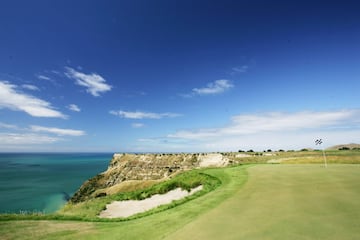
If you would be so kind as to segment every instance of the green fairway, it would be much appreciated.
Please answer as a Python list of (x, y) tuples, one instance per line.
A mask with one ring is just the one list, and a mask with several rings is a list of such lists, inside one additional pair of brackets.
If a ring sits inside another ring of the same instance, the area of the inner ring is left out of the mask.
[(269, 164), (203, 170), (208, 174), (217, 177), (222, 181), (222, 185), (213, 191), (207, 194), (171, 209), (140, 218), (124, 222), (101, 222), (39, 221), (0, 221), (0, 235), (2, 239), (358, 239), (360, 232), (360, 165), (349, 165), (331, 164), (325, 169), (320, 165), (312, 164), (270, 165)]
[(360, 231), (360, 165), (338, 165), (334, 164), (325, 169), (319, 165), (259, 165), (248, 169), (249, 173), (249, 180), (242, 190), (238, 192), (219, 206), (203, 215), (175, 233), (167, 237), (167, 239), (289, 239), (359, 239)]

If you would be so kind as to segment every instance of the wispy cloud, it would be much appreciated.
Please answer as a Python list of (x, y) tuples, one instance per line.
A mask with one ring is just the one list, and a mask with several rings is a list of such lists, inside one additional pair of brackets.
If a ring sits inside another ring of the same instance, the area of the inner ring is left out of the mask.
[(135, 119), (155, 119), (170, 118), (182, 116), (181, 114), (173, 113), (162, 113), (144, 112), (139, 111), (131, 112), (119, 110), (120, 111), (113, 111), (113, 110), (109, 112), (110, 114), (118, 116), (122, 118)]
[(187, 130), (179, 131), (173, 134), (171, 134), (167, 137), (173, 138), (196, 139), (205, 139), (215, 137), (235, 136), (236, 135), (240, 136), (259, 133), (270, 132), (277, 132), (292, 131), (306, 129), (312, 129), (336, 126), (348, 121), (355, 121), (360, 115), (360, 110), (342, 110), (340, 111), (318, 112), (310, 112), (312, 111), (289, 113), (275, 112), (259, 114), (247, 114), (234, 116), (231, 120), (231, 123), (227, 126), (218, 128), (214, 128), (191, 130)]
[(87, 74), (77, 71), (74, 69), (69, 67), (65, 67), (66, 70), (65, 74), (68, 78), (73, 79), (74, 79), (76, 84), (85, 87), (87, 92), (96, 97), (100, 96), (100, 93), (104, 93), (111, 90), (112, 86), (106, 83), (106, 81), (103, 77), (98, 74), (95, 73)]
[(141, 128), (145, 126), (143, 123), (133, 123), (130, 125), (134, 128)]
[(66, 136), (81, 136), (85, 135), (85, 132), (81, 130), (68, 129), (56, 128), (51, 127), (47, 127), (32, 125), (31, 127), (30, 125), (30, 130), (36, 132), (45, 132), (54, 134), (62, 136), (68, 135)]
[(82, 110), (75, 104), (71, 104), (67, 106), (68, 109), (72, 111), (79, 112)]
[[(184, 152), (190, 149), (195, 149), (195, 151), (235, 151), (238, 149), (247, 149), (262, 150), (270, 148), (277, 149), (283, 148), (288, 149), (298, 149), (306, 147), (315, 147), (314, 140), (319, 137), (325, 140), (324, 145), (329, 146), (341, 143), (360, 142), (360, 109), (345, 109), (347, 110), (324, 111), (306, 111), (289, 113), (279, 112), (273, 112), (254, 114), (243, 114), (232, 117), (229, 124), (215, 128), (203, 128), (177, 131), (164, 137)], [(149, 143), (144, 141), (142, 143), (143, 150), (147, 147), (151, 150), (153, 142)], [(158, 144), (157, 146), (160, 150), (162, 145)], [(173, 142), (174, 139), (179, 142)]]
[(4, 122), (0, 122), (0, 128), (13, 129), (18, 129), (18, 127), (16, 125), (3, 123)]
[(0, 130), (1, 128), (13, 130), (13, 132), (0, 132), (0, 151), (10, 151), (17, 150), (23, 151), (27, 148), (27, 151), (39, 151), (34, 149), (34, 145), (41, 146), (42, 151), (48, 147), (42, 148), (49, 144), (53, 144), (62, 141), (66, 141), (67, 139), (62, 137), (80, 136), (85, 135), (85, 132), (78, 130), (69, 129), (53, 128), (46, 127), (33, 125), (26, 128), (20, 128), (16, 125), (8, 124), (0, 122)]
[(50, 81), (51, 79), (51, 78), (44, 75), (38, 74), (40, 75), (36, 75), (37, 78), (41, 80), (46, 80)]
[(237, 66), (232, 68), (231, 70), (232, 70), (230, 74), (233, 75), (237, 74), (238, 73), (246, 73), (248, 71), (249, 67), (248, 65), (243, 65), (241, 66)]
[(39, 91), (40, 90), (37, 86), (28, 84), (23, 84), (21, 87), (25, 89), (31, 90), (34, 91)]
[(67, 116), (58, 111), (53, 109), (53, 108), (49, 102), (43, 100), (30, 95), (25, 94), (17, 90), (17, 86), (10, 83), (6, 81), (0, 81), (0, 108), (7, 108), (16, 111), (23, 111), (32, 116), (37, 117), (46, 117), (63, 118)]
[(6, 145), (9, 145), (20, 146), (24, 147), (24, 145), (45, 144), (50, 144), (62, 140), (61, 138), (48, 136), (44, 135), (27, 133), (0, 133), (0, 141), (3, 148), (5, 144)]
[(220, 79), (213, 82), (208, 83), (205, 87), (197, 88), (193, 88), (191, 92), (187, 94), (180, 94), (180, 96), (187, 98), (192, 98), (190, 97), (198, 96), (215, 95), (220, 94), (234, 87), (234, 85), (228, 80), (224, 79)]
[(46, 81), (50, 83), (54, 86), (58, 87), (62, 85), (55, 80), (55, 78), (62, 77), (64, 76), (59, 73), (60, 72), (54, 71), (49, 71), (45, 70), (44, 72), (46, 72), (46, 75), (41, 74), (37, 74), (35, 75), (39, 80)]

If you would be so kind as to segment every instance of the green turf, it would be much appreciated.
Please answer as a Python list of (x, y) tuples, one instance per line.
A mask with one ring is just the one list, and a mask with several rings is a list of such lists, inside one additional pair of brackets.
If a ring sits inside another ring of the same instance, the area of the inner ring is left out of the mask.
[(1, 239), (346, 239), (358, 239), (360, 234), (360, 165), (352, 165), (330, 164), (326, 170), (322, 165), (310, 164), (293, 164), (289, 165), (279, 164), (262, 164), (251, 166), (203, 170), (208, 174), (217, 177), (222, 181), (222, 185), (211, 192), (171, 209), (157, 213), (141, 218), (123, 222), (29, 221), (0, 221), (0, 233)]
[(241, 190), (217, 207), (203, 215), (175, 233), (166, 237), (166, 239), (280, 239), (359, 239), (360, 233), (360, 165), (329, 165), (327, 169), (319, 165), (259, 165), (249, 169), (249, 180)]

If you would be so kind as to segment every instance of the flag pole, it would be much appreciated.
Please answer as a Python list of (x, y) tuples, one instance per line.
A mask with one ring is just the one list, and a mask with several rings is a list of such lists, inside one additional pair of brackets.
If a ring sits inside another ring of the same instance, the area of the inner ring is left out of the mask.
[(324, 146), (322, 149), (324, 161), (324, 165), (326, 169), (327, 167), (327, 160), (326, 155), (324, 150)]
[[(324, 167), (327, 168), (327, 160), (325, 152), (324, 147), (322, 147), (322, 151), (324, 160)], [(319, 139), (315, 140), (315, 142), (316, 145), (321, 145), (323, 143), (322, 140), (323, 139)]]

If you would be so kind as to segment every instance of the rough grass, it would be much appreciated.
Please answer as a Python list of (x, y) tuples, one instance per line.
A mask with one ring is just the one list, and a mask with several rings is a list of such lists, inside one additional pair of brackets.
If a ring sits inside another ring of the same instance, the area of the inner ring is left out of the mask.
[[(360, 151), (356, 151), (352, 150), (348, 151), (338, 151), (334, 150), (330, 151), (326, 150), (325, 153), (327, 161), (327, 163), (348, 164), (359, 164), (360, 162)], [(320, 164), (324, 162), (323, 153), (322, 151), (311, 151), (311, 152), (300, 154), (294, 154), (294, 158), (280, 162), (283, 163), (316, 163), (316, 164), (320, 163)]]
[[(197, 170), (190, 171), (185, 172), (176, 176), (170, 180), (153, 185), (150, 187), (130, 192), (124, 192), (99, 198), (92, 199), (88, 201), (76, 204), (69, 203), (57, 213), (60, 215), (67, 216), (74, 216), (82, 218), (84, 220), (97, 220), (98, 214), (105, 209), (106, 205), (114, 201), (129, 200), (140, 200), (148, 198), (156, 194), (163, 194), (177, 188), (190, 191), (191, 189), (203, 184), (203, 190), (193, 195), (181, 200), (175, 201), (170, 204), (153, 209), (143, 213), (130, 217), (130, 219), (141, 217), (171, 208), (211, 191), (221, 184), (218, 179)], [(102, 219), (102, 221), (115, 221), (108, 219)]]
[(105, 191), (102, 189), (97, 192), (98, 191), (95, 191), (95, 195), (100, 194), (98, 193), (104, 192), (108, 195), (110, 195), (122, 192), (130, 192), (135, 191), (139, 189), (144, 189), (152, 186), (158, 183), (164, 181), (162, 180), (128, 180), (123, 182), (122, 182), (106, 189)]
[(19, 239), (68, 239), (72, 238), (75, 239), (79, 236), (86, 234), (91, 234), (96, 233), (94, 223), (75, 222), (71, 221), (63, 222), (60, 223), (56, 221), (31, 221), (1, 222), (0, 220), (0, 229), (1, 235), (0, 239), (8, 240)]
[[(287, 152), (280, 152), (272, 153), (272, 156), (255, 156), (251, 157), (246, 160), (250, 162), (254, 160), (251, 159), (257, 159), (256, 162), (261, 163), (270, 163), (293, 164), (306, 164), (311, 163), (320, 164), (324, 163), (323, 152), (319, 150), (317, 151), (309, 151)], [(345, 151), (331, 150), (327, 150), (325, 151), (327, 163), (348, 164), (360, 164), (360, 151), (354, 150)]]

